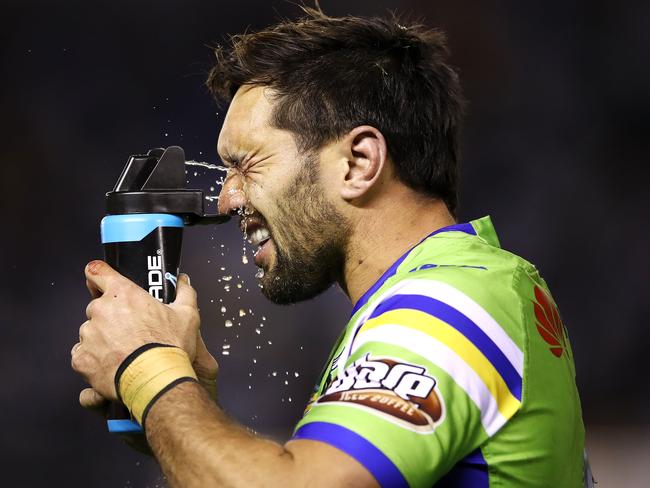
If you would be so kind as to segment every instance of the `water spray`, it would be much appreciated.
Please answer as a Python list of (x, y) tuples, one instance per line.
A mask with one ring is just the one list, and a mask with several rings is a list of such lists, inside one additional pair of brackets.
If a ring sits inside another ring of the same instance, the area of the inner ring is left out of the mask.
[[(204, 213), (204, 196), (202, 190), (185, 189), (185, 155), (183, 149), (177, 146), (151, 149), (146, 155), (133, 155), (129, 159), (112, 191), (106, 193), (106, 204), (107, 216), (101, 221), (101, 237), (104, 250), (105, 261), (120, 273), (146, 290), (155, 298), (164, 303), (171, 303), (176, 297), (176, 285), (180, 264), (183, 228), (188, 225), (203, 224), (220, 224), (229, 220), (229, 216)], [(111, 433), (142, 433), (142, 429), (122, 404), (115, 402), (110, 405), (107, 423)]]

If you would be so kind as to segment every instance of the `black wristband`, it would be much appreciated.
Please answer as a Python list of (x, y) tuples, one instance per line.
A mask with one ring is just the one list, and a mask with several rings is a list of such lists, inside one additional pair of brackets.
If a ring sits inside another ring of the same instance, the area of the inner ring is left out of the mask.
[(119, 382), (122, 374), (133, 361), (140, 355), (144, 352), (150, 349), (158, 347), (178, 347), (172, 345), (157, 343), (149, 343), (139, 347), (128, 355), (122, 362), (116, 371), (114, 379), (114, 384), (118, 400), (122, 403), (122, 400), (119, 388)]
[(163, 395), (176, 386), (182, 383), (187, 382), (193, 382), (198, 383), (197, 379), (187, 376), (189, 377), (182, 377), (175, 380), (169, 384), (155, 395), (147, 405), (144, 410), (142, 416), (142, 420), (141, 425), (146, 435), (146, 430), (145, 426), (146, 422), (146, 419), (151, 408)]

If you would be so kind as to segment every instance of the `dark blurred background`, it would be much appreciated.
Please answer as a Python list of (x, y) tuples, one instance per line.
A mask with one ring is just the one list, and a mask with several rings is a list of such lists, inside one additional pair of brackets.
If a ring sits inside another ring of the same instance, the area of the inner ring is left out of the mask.
[[(1, 221), (0, 366), (4, 378), (0, 392), (3, 429), (0, 439), (1, 486), (132, 487), (165, 486), (155, 461), (133, 452), (106, 433), (103, 420), (77, 407), (77, 392), (85, 385), (69, 368), (69, 350), (76, 339), (88, 298), (81, 270), (90, 259), (100, 257), (99, 222), (104, 212), (104, 193), (112, 187), (129, 154), (179, 143), (190, 159), (217, 163), (214, 146), (223, 115), (202, 85), (212, 60), (208, 45), (223, 41), (227, 35), (264, 27), (281, 17), (299, 15), (297, 5), (283, 1), (122, 1), (66, 2), (2, 1), (0, 112)], [(464, 134), (461, 220), (492, 214), (504, 247), (535, 262), (549, 283), (571, 334), (594, 472), (604, 486), (647, 486), (643, 462), (650, 458), (647, 359), (650, 342), (648, 286), (648, 173), (650, 89), (650, 4), (646, 2), (492, 2), (411, 0), (339, 2), (322, 0), (328, 14), (385, 14), (389, 9), (422, 18), (427, 24), (445, 29), (470, 103)], [(221, 364), (220, 389), (222, 405), (240, 422), (282, 441), (299, 417), (318, 373), (351, 308), (342, 293), (334, 289), (312, 302), (284, 308), (265, 302), (255, 284), (253, 264), (243, 265), (243, 240), (234, 225), (187, 230), (182, 265), (199, 291), (206, 342)], [(191, 185), (214, 195), (222, 173), (192, 166), (187, 174)]]

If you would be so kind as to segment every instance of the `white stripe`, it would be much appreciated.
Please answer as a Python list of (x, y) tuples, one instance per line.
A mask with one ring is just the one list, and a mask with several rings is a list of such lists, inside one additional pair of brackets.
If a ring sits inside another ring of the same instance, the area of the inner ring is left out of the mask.
[(480, 328), (496, 345), (503, 353), (522, 379), (523, 377), (523, 366), (524, 356), (521, 350), (492, 316), (477, 303), (454, 287), (446, 283), (429, 279), (412, 280), (402, 280), (379, 296), (373, 303), (359, 318), (355, 324), (355, 329), (361, 326), (381, 303), (392, 296), (401, 295), (420, 295), (430, 297), (445, 303), (452, 307), (466, 316)]
[[(355, 341), (352, 353), (368, 342), (378, 342), (403, 347), (425, 358), (435, 358), (434, 364), (443, 370), (464, 390), (480, 411), (482, 425), (489, 436), (497, 432), (506, 422), (505, 417), (500, 413), (495, 399), (483, 381), (471, 367), (459, 356), (447, 346), (434, 338), (422, 332), (404, 327), (397, 324), (388, 324), (375, 327), (360, 334)], [(447, 408), (453, 408), (452, 404)]]
[(434, 280), (405, 280), (409, 282), (400, 290), (400, 294), (416, 294), (430, 297), (447, 304), (466, 316), (480, 328), (496, 345), (504, 354), (520, 376), (523, 376), (523, 353), (505, 331), (488, 312), (477, 303), (454, 287), (446, 283)]

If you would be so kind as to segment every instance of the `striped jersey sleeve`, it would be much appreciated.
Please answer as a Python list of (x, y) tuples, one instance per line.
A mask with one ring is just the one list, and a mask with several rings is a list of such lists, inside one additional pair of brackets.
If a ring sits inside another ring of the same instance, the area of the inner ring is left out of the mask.
[(432, 278), (435, 274), (420, 270), (396, 280), (355, 317), (337, 355), (333, 359), (330, 372), (296, 429), (295, 438), (307, 438), (329, 443), (353, 456), (371, 472), (382, 486), (430, 487), (461, 461), (475, 467), (473, 475), (487, 477), (478, 447), (501, 428), (520, 408), (522, 400), (523, 352), (494, 318), (480, 305), (457, 287)]

